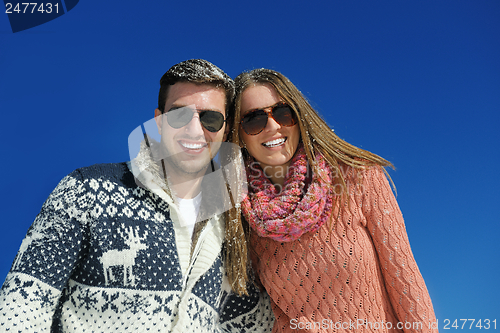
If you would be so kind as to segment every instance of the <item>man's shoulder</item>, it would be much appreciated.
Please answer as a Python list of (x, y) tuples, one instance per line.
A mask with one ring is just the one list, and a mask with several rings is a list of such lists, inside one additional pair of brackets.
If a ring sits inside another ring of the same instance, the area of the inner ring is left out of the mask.
[(134, 183), (134, 177), (128, 167), (127, 162), (122, 162), (120, 163), (106, 163), (96, 164), (80, 168), (77, 169), (70, 174), (70, 176), (77, 177), (83, 180), (87, 180), (96, 179), (103, 181), (108, 180), (112, 182), (127, 183)]
[(83, 167), (77, 169), (76, 172), (77, 171), (83, 174), (103, 174), (121, 172), (128, 172), (129, 170), (126, 162), (122, 162), (118, 163), (101, 163)]

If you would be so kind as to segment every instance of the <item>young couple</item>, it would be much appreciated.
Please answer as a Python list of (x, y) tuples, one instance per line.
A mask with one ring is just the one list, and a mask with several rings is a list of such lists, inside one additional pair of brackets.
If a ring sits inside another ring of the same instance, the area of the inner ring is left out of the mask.
[[(23, 332), (132, 332), (236, 332), (295, 331), (298, 327), (313, 331), (343, 331), (344, 322), (365, 322), (357, 330), (370, 331), (383, 321), (385, 331), (403, 331), (397, 323), (422, 323), (420, 331), (424, 332), (435, 319), (430, 297), (412, 254), (401, 214), (384, 171), (391, 163), (378, 156), (350, 145), (336, 136), (290, 81), (278, 72), (262, 69), (242, 73), (233, 81), (219, 68), (204, 60), (194, 59), (174, 65), (162, 76), (154, 124), (160, 140), (145, 136), (140, 145), (137, 156), (127, 163), (104, 164), (78, 169), (63, 179), (49, 197), (29, 230), (0, 292), (0, 323), (3, 328)], [(233, 160), (239, 153), (243, 151), (244, 167)], [(219, 150), (222, 155), (219, 166), (212, 160)], [(248, 185), (246, 191), (240, 191), (240, 176)], [(238, 150), (226, 149), (225, 141), (235, 144)]]

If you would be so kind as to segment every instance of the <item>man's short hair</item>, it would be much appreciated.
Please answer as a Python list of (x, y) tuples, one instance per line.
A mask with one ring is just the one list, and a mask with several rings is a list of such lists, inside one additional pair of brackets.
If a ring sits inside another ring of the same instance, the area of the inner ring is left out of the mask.
[(208, 61), (201, 59), (190, 59), (177, 64), (173, 66), (164, 74), (160, 80), (160, 88), (158, 100), (158, 108), (163, 114), (168, 95), (168, 91), (170, 86), (178, 82), (187, 82), (197, 84), (204, 84), (213, 85), (214, 87), (224, 89), (226, 96), (226, 115), (228, 115), (228, 111), (233, 99), (235, 91), (234, 81), (218, 67)]

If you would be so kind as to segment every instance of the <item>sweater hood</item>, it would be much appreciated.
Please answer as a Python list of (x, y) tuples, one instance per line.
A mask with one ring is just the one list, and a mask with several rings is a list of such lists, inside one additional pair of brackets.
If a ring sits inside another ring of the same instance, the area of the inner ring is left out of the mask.
[(149, 190), (158, 195), (171, 205), (174, 201), (169, 188), (159, 164), (153, 156), (160, 156), (160, 143), (149, 137), (148, 137), (141, 141), (139, 151), (136, 157), (127, 163), (129, 169), (135, 178), (138, 186)]

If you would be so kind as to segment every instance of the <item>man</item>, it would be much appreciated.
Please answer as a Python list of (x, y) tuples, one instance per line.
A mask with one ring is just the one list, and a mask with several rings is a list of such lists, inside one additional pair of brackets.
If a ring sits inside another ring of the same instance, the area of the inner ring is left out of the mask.
[(48, 198), (30, 229), (0, 292), (0, 326), (4, 331), (27, 332), (177, 332), (270, 331), (273, 319), (267, 298), (251, 285), (246, 288), (248, 295), (240, 297), (230, 291), (234, 281), (227, 281), (225, 259), (222, 253), (224, 234), (224, 211), (228, 205), (214, 201), (225, 189), (217, 172), (213, 160), (227, 132), (225, 121), (234, 92), (234, 82), (217, 67), (205, 60), (188, 60), (171, 67), (160, 81), (159, 103), (154, 121), (161, 136), (159, 143), (147, 135), (142, 142), (137, 156), (129, 163), (105, 164), (79, 169), (64, 178)]

